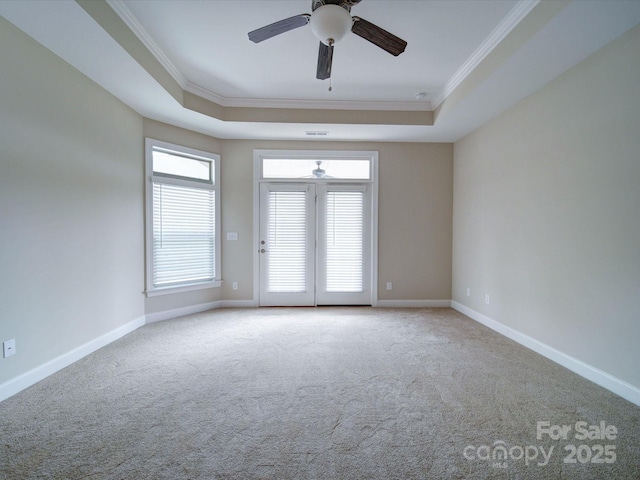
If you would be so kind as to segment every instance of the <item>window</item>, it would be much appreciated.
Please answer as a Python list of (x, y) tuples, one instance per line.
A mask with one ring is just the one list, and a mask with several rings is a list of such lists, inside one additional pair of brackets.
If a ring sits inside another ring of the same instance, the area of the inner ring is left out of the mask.
[(220, 156), (147, 138), (146, 143), (147, 211), (146, 228), (147, 296), (219, 286), (220, 260), (219, 217), (219, 190), (217, 182)]
[(324, 214), (326, 222), (324, 232), (325, 237), (326, 287), (326, 292), (362, 292), (364, 288), (365, 260), (365, 191), (363, 187), (356, 192), (354, 186), (350, 190), (333, 187), (326, 192)]
[(327, 158), (323, 156), (315, 156), (315, 158), (306, 159), (302, 158), (263, 158), (262, 163), (262, 178), (269, 179), (335, 179), (368, 180), (371, 178), (371, 158), (353, 159), (334, 157)]
[(306, 277), (306, 261), (308, 234), (307, 221), (307, 191), (268, 191), (269, 231), (267, 242), (269, 249), (268, 287), (270, 292), (303, 292), (307, 290)]

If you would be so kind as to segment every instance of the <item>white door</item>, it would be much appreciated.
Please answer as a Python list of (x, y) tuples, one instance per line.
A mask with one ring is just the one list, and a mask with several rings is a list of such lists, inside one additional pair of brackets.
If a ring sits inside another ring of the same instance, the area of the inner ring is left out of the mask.
[(259, 300), (261, 306), (294, 306), (371, 304), (371, 217), (370, 184), (349, 185), (341, 184), (265, 183), (260, 185), (260, 287)]
[(318, 240), (316, 253), (317, 269), (316, 301), (318, 305), (371, 305), (371, 220), (369, 193), (369, 184), (347, 185), (317, 184), (317, 236)]
[(259, 302), (261, 306), (315, 306), (315, 185), (300, 184), (260, 184), (260, 295)]

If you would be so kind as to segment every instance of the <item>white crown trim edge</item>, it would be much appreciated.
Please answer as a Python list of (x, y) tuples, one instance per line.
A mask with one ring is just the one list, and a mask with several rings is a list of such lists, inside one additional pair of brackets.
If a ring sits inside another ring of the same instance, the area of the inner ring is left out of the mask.
[(184, 90), (216, 103), (224, 107), (270, 108), (312, 109), (351, 110), (417, 111), (432, 111), (432, 104), (428, 101), (395, 102), (345, 101), (306, 100), (284, 99), (229, 98), (221, 96), (214, 92), (191, 82), (188, 80)]
[(564, 353), (534, 338), (520, 332), (478, 312), (456, 301), (451, 301), (452, 308), (504, 336), (511, 339), (524, 346), (604, 388), (635, 404), (640, 406), (640, 388), (630, 384), (612, 375)]
[(107, 3), (154, 56), (180, 86), (184, 90), (204, 98), (225, 107), (276, 108), (347, 110), (420, 111), (432, 111), (432, 105), (431, 101), (381, 102), (304, 100), (286, 99), (270, 99), (236, 98), (225, 97), (188, 80), (171, 61), (123, 0), (106, 0)]
[(540, 0), (520, 0), (516, 5), (496, 27), (475, 51), (447, 82), (441, 94), (433, 100), (433, 108), (437, 108), (472, 72), (504, 39), (540, 2)]
[(122, 0), (106, 0), (107, 3), (162, 65), (176, 82), (184, 89), (187, 84), (187, 80), (184, 76), (165, 54), (132, 11)]
[(224, 97), (210, 90), (200, 86), (188, 80), (169, 59), (123, 0), (105, 0), (108, 4), (163, 66), (182, 89), (216, 103), (224, 107), (323, 109), (403, 111), (430, 111), (436, 108), (452, 93), (508, 34), (526, 17), (541, 0), (520, 0), (516, 5), (449, 80), (442, 91), (433, 101), (414, 102), (376, 102), (269, 99), (235, 98)]

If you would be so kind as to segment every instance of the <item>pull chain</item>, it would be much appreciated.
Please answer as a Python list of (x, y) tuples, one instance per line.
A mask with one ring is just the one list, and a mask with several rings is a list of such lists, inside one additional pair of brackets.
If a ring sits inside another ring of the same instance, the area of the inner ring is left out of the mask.
[(329, 86), (328, 91), (330, 92), (332, 91), (331, 78), (330, 76), (329, 79)]

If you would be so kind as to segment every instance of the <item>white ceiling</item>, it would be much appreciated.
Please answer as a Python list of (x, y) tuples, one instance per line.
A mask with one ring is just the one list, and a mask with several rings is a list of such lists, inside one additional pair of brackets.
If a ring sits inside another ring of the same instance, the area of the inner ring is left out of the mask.
[(190, 81), (226, 98), (327, 100), (411, 102), (419, 92), (439, 93), (444, 85), (516, 4), (517, 0), (451, 1), (387, 1), (365, 0), (352, 8), (352, 14), (366, 19), (405, 39), (409, 45), (404, 53), (396, 58), (354, 34), (348, 34), (335, 48), (332, 74), (333, 92), (328, 92), (328, 82), (315, 79), (319, 41), (308, 26), (296, 29), (258, 44), (249, 42), (247, 32), (278, 20), (302, 13), (311, 13), (311, 0), (209, 1), (164, 1), (144, 2), (128, 0), (124, 3), (181, 73)]
[[(255, 107), (277, 112), (282, 108), (363, 110), (384, 120), (386, 111), (437, 111), (435, 125), (405, 125), (397, 121), (380, 124), (295, 123), (289, 120), (263, 122), (247, 121), (225, 121), (183, 107), (158, 80), (158, 75), (129, 53), (109, 26), (100, 25), (75, 0), (0, 1), (0, 14), (147, 118), (148, 117), (223, 138), (303, 139), (307, 130), (329, 131), (326, 140), (401, 141), (455, 141), (535, 90), (640, 22), (640, 0), (585, 0), (542, 2), (535, 0), (392, 0), (364, 0), (353, 8), (351, 13), (378, 25), (409, 42), (406, 51), (396, 58), (352, 33), (335, 46), (332, 74), (333, 91), (328, 92), (328, 82), (315, 79), (318, 44), (308, 25), (257, 44), (248, 41), (247, 32), (289, 16), (311, 12), (311, 0), (153, 0), (107, 0), (108, 4), (156, 57), (180, 88), (224, 107)], [(421, 92), (429, 93), (421, 102), (414, 97)]]

